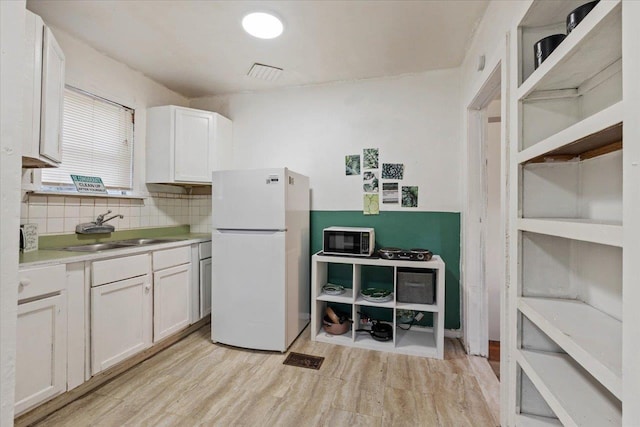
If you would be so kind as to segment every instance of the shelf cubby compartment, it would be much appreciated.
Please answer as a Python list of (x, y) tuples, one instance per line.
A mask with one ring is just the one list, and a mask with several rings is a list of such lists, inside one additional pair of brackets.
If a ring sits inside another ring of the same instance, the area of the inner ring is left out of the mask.
[(601, 156), (579, 161), (540, 163), (530, 163), (520, 166), (521, 197), (519, 198), (521, 218), (517, 219), (520, 230), (621, 247), (622, 243), (622, 151), (614, 151)]
[[(550, 298), (580, 301), (614, 319), (622, 319), (622, 249), (618, 247), (585, 242), (558, 237), (526, 232), (520, 232), (521, 259), (520, 276), (520, 296), (524, 298)], [(610, 352), (619, 354), (622, 348), (609, 348)], [(567, 321), (582, 322), (580, 318), (568, 318)], [(594, 335), (594, 339), (599, 339), (599, 335)]]
[(522, 100), (537, 92), (579, 88), (585, 82), (590, 80), (608, 67), (622, 58), (621, 27), (622, 9), (621, 0), (602, 0), (563, 41), (535, 71), (533, 66), (534, 60), (533, 47), (535, 42), (551, 34), (562, 33), (566, 34), (565, 18), (571, 10), (585, 3), (585, 1), (565, 1), (551, 6), (546, 2), (538, 0), (531, 7), (519, 26), (520, 38), (520, 58), (521, 84), (517, 90), (517, 97)]
[[(524, 81), (516, 92), (521, 108), (519, 150), (524, 151), (582, 122), (622, 101), (622, 70), (621, 25), (622, 6), (620, 0), (608, 1), (602, 0), (583, 20), (537, 70), (533, 71), (533, 45), (537, 40), (554, 33), (565, 33), (563, 17), (572, 9), (564, 10), (563, 15), (525, 18), (519, 27), (521, 70)], [(535, 2), (531, 8), (534, 12), (545, 7), (544, 2)], [(570, 7), (568, 2), (558, 2)], [(569, 151), (565, 155), (576, 154)], [(562, 153), (554, 153), (557, 158)]]
[(623, 102), (620, 101), (556, 133), (521, 151), (517, 155), (518, 164), (566, 161), (578, 159), (584, 160), (602, 155), (612, 151), (616, 151), (622, 149), (622, 136)]
[(351, 316), (352, 316), (352, 307), (351, 302), (347, 303), (332, 301), (324, 301), (317, 299), (315, 303), (316, 320), (311, 327), (316, 340), (323, 342), (347, 345), (353, 342), (354, 336), (354, 329), (353, 324), (346, 333), (339, 335), (330, 334), (323, 329), (323, 324), (322, 319), (324, 315), (326, 307), (329, 306), (334, 310), (338, 310)]
[[(521, 367), (517, 366), (517, 384), (516, 393), (517, 405), (519, 409), (519, 415), (522, 420), (530, 424), (523, 423), (522, 425), (542, 426), (548, 425), (562, 425), (553, 411), (536, 387)], [(521, 426), (518, 422), (516, 425)]]
[[(431, 357), (434, 358), (443, 358), (442, 348), (437, 345), (436, 331), (437, 327), (432, 328), (418, 327), (414, 326), (409, 330), (403, 330), (399, 328), (395, 328), (396, 338), (396, 347), (399, 353), (411, 355)], [(434, 317), (434, 322), (438, 321)]]
[(614, 349), (622, 349), (622, 322), (578, 300), (573, 300), (550, 298), (526, 298), (519, 298), (518, 309), (524, 315), (559, 346), (603, 384), (606, 388), (618, 398), (622, 398), (622, 383), (621, 352)]
[(520, 349), (516, 351), (516, 361), (561, 422), (565, 425), (594, 426), (600, 427), (609, 426), (620, 426), (622, 422), (621, 402), (596, 380), (567, 354)]

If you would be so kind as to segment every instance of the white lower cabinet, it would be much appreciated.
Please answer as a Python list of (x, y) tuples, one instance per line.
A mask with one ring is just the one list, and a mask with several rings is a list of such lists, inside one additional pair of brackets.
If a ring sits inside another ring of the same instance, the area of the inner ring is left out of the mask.
[(151, 346), (152, 342), (153, 294), (150, 274), (135, 277), (91, 288), (91, 370), (93, 375)]
[(191, 246), (180, 247), (152, 252), (154, 287), (154, 337), (152, 341), (156, 342), (188, 326), (191, 322), (192, 264)]
[(15, 412), (19, 414), (56, 395), (66, 391), (67, 380), (66, 375), (67, 364), (66, 339), (66, 298), (63, 292), (59, 294), (24, 303), (18, 305), (16, 359), (16, 379)]
[(160, 340), (189, 325), (190, 323), (191, 264), (189, 263), (162, 270), (153, 273), (154, 283), (154, 342)]

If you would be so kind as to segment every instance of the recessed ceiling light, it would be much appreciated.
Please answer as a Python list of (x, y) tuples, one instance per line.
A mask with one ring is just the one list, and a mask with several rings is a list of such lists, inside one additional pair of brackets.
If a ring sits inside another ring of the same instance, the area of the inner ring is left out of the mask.
[(275, 38), (282, 34), (283, 30), (283, 24), (278, 18), (268, 13), (257, 12), (255, 13), (251, 13), (245, 16), (242, 21), (242, 26), (246, 32), (255, 37), (263, 39), (270, 39)]

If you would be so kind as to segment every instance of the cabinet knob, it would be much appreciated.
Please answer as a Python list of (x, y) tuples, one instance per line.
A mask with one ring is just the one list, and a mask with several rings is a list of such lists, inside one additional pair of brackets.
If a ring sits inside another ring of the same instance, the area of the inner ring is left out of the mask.
[(23, 287), (27, 286), (31, 284), (31, 280), (27, 278), (23, 278), (25, 279), (20, 279), (19, 283), (19, 287)]
[(146, 284), (144, 288), (146, 292), (149, 292), (151, 289), (151, 284), (149, 283), (147, 284)]

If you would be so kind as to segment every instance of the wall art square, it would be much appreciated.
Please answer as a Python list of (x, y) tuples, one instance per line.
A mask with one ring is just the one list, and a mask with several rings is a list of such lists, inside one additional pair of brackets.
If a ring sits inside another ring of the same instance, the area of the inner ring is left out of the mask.
[(363, 150), (363, 163), (364, 161), (363, 169), (378, 169), (378, 164), (379, 150), (376, 148), (369, 148)]
[(379, 215), (379, 194), (363, 194), (363, 215)]
[(418, 207), (418, 186), (402, 186), (402, 207)]
[(346, 155), (345, 158), (345, 173), (348, 177), (348, 175), (360, 175), (360, 155)]
[(379, 186), (378, 171), (364, 171), (363, 174), (363, 188), (364, 192), (370, 193), (374, 193), (379, 191)]
[(403, 164), (387, 163), (383, 163), (382, 168), (382, 179), (396, 179), (400, 180), (403, 179), (404, 166)]
[(399, 204), (399, 198), (398, 183), (382, 183), (382, 204)]

